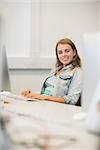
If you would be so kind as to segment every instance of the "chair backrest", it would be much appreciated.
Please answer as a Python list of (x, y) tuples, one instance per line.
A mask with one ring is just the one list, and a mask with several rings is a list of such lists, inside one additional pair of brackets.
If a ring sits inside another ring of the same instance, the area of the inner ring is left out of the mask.
[(81, 96), (80, 96), (76, 104), (74, 105), (78, 106), (81, 106)]

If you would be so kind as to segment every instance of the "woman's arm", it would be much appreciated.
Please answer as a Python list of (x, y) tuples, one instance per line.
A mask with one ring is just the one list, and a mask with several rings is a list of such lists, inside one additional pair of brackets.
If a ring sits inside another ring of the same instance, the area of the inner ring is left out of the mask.
[(65, 103), (64, 99), (60, 97), (53, 96), (49, 96), (40, 94), (29, 93), (24, 97), (31, 98), (35, 98), (41, 100), (45, 100), (52, 101), (56, 102)]

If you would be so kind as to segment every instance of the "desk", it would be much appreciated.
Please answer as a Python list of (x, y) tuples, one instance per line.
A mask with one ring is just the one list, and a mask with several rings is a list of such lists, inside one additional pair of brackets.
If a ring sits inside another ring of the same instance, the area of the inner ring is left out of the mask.
[(1, 107), (3, 112), (4, 112), (10, 117), (10, 121), (7, 126), (7, 130), (12, 140), (12, 150), (42, 150), (96, 150), (97, 148), (99, 137), (89, 132), (88, 131), (86, 127), (85, 120), (76, 120), (74, 119), (74, 115), (78, 113), (83, 111), (81, 107), (64, 104), (56, 103), (57, 102), (43, 101), (36, 101), (32, 102), (24, 101), (17, 101), (13, 99), (12, 101), (10, 98), (9, 103), (6, 103), (2, 102)]

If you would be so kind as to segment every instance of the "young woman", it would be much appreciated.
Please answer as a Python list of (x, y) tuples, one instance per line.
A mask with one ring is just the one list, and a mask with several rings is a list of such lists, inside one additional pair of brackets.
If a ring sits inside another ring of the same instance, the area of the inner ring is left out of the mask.
[(63, 103), (71, 104), (75, 105), (77, 102), (81, 94), (82, 90), (82, 75), (81, 62), (75, 45), (70, 39), (66, 38), (65, 39), (61, 39), (56, 45), (56, 49), (55, 47), (57, 61), (55, 67), (50, 73), (47, 77), (44, 82), (41, 90), (41, 94), (32, 93), (30, 90), (27, 90), (23, 92), (22, 93), (25, 97), (38, 99), (43, 100), (53, 101)]

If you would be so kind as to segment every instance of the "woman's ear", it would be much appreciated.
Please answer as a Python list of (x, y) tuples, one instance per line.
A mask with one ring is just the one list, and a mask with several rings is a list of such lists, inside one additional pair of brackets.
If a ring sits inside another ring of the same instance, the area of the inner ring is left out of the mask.
[(77, 55), (76, 54), (76, 50), (74, 50), (74, 55), (73, 56)]

